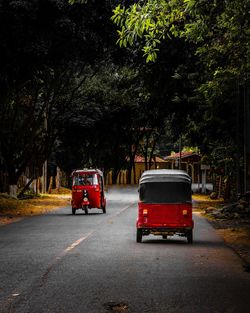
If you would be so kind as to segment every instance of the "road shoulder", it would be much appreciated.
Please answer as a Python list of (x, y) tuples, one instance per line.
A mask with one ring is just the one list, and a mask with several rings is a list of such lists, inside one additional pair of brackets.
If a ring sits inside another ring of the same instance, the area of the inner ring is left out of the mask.
[(71, 198), (70, 194), (54, 194), (44, 195), (30, 199), (22, 199), (24, 200), (13, 199), (9, 197), (5, 194), (0, 194), (0, 226), (2, 226), (15, 222), (19, 221), (26, 217), (38, 215), (46, 214), (57, 209), (70, 205), (70, 198)]
[(234, 250), (242, 260), (246, 271), (250, 273), (250, 217), (246, 216), (243, 217), (239, 215), (233, 214), (224, 214), (221, 212), (226, 212), (225, 207), (226, 206), (230, 207), (230, 204), (226, 204), (221, 200), (212, 200), (205, 196), (196, 196), (195, 194), (193, 204), (194, 211), (198, 212), (202, 216), (207, 219), (209, 223), (213, 226), (216, 231), (223, 239), (227, 246), (228, 246)]

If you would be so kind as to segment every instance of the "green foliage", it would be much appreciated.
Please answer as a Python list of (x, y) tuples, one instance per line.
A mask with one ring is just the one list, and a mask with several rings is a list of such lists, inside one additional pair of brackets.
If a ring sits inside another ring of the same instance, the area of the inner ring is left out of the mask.
[(88, 2), (88, 0), (68, 0), (68, 3), (72, 5), (77, 3), (82, 4), (84, 4)]
[(184, 20), (184, 12), (179, 8), (182, 4), (182, 0), (174, 0), (166, 1), (162, 0), (158, 1), (154, 0), (147, 0), (149, 1), (135, 3), (127, 8), (124, 6), (118, 5), (113, 11), (112, 21), (121, 28), (118, 31), (119, 38), (117, 42), (120, 46), (128, 47), (128, 45), (132, 46), (138, 39), (143, 39), (144, 41), (143, 53), (146, 58), (146, 62), (155, 61), (157, 57), (158, 47), (163, 39), (180, 36), (180, 26)]
[[(169, 1), (161, 0), (148, 0), (146, 1), (140, 1), (127, 7), (119, 5), (113, 10), (112, 20), (119, 28), (118, 33), (119, 37), (118, 42), (120, 46), (132, 45), (141, 38), (144, 42), (143, 51), (147, 62), (155, 61), (159, 50), (159, 46), (161, 42), (176, 37), (182, 37), (197, 44), (197, 52), (201, 57), (205, 57), (209, 67), (213, 69), (219, 59), (224, 58), (227, 60), (227, 69), (239, 73), (241, 68), (249, 71), (249, 7), (249, 3), (244, 0), (236, 1), (218, 1), (216, 0), (209, 2), (202, 0), (173, 0)], [(244, 62), (238, 63), (239, 57)]]
[[(243, 80), (249, 70), (249, 31), (250, 27), (249, 22), (250, 13), (249, 3), (244, 0), (238, 1), (214, 2), (205, 6), (206, 10), (202, 7), (198, 8), (193, 13), (191, 10), (193, 21), (186, 26), (187, 28), (194, 27), (202, 22), (206, 31), (201, 31), (199, 35), (196, 35), (194, 31), (192, 37), (194, 41), (203, 43), (198, 45), (197, 50), (197, 54), (205, 61), (208, 68), (213, 74), (215, 76), (226, 71), (225, 75), (241, 76)], [(194, 14), (199, 11), (198, 15)]]
[(182, 150), (182, 152), (188, 152), (199, 153), (199, 148), (194, 146), (195, 147), (184, 146)]

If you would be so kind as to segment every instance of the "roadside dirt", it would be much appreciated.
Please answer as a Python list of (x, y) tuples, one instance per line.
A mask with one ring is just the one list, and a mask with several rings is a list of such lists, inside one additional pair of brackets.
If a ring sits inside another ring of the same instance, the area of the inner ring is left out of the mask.
[(212, 209), (212, 208), (216, 209), (221, 207), (225, 204), (222, 199), (218, 200), (211, 200), (208, 196), (200, 195), (194, 195), (193, 198), (194, 202), (193, 204), (194, 210), (198, 211), (201, 215), (207, 219), (216, 230), (219, 235), (223, 238), (226, 244), (230, 247), (240, 256), (243, 261), (246, 272), (250, 272), (250, 217), (239, 218), (241, 217), (230, 217), (226, 215), (220, 217), (212, 216), (206, 212), (208, 208)]
[(50, 211), (55, 210), (61, 207), (65, 206), (70, 205), (70, 200), (71, 196), (70, 191), (65, 190), (58, 194), (54, 193), (47, 195), (43, 195), (39, 197), (28, 199), (19, 200), (10, 198), (7, 194), (0, 194), (0, 226), (8, 224), (19, 221), (25, 217), (44, 214)]

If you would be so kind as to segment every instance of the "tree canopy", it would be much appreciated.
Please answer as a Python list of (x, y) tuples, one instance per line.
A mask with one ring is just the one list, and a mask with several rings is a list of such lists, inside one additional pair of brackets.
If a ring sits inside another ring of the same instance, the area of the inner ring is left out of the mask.
[(198, 144), (204, 153), (210, 153), (215, 159), (226, 160), (231, 160), (231, 171), (235, 177), (236, 163), (239, 164), (247, 138), (243, 129), (250, 122), (245, 120), (247, 113), (247, 100), (249, 92), (249, 70), (250, 2), (245, 0), (233, 1), (175, 0), (147, 0), (134, 3), (127, 1), (121, 1), (113, 11), (112, 19), (118, 27), (118, 44), (125, 47), (139, 45), (147, 63), (156, 62), (162, 52), (162, 47), (167, 46), (171, 52), (172, 42), (178, 38), (190, 44), (183, 46), (183, 52), (186, 48), (194, 57), (188, 60), (193, 60), (192, 66), (187, 67), (188, 63), (185, 63), (183, 75), (186, 79), (186, 85), (189, 92), (186, 103), (193, 103), (197, 109), (192, 112), (188, 109), (186, 115), (188, 124), (187, 131), (192, 142)]
[(214, 163), (224, 161), (229, 165), (232, 173), (240, 166), (243, 153), (243, 143), (242, 132), (244, 131), (249, 79), (249, 1), (162, 0), (117, 1), (57, 0), (14, 1), (0, 0), (0, 47), (1, 51), (0, 66), (0, 165), (8, 174), (10, 184), (15, 184), (27, 166), (34, 175), (41, 170), (41, 165), (50, 154), (56, 155), (58, 164), (67, 172), (79, 166), (95, 166), (107, 170), (112, 169), (115, 177), (121, 168), (128, 168), (130, 175), (136, 153), (144, 154), (146, 160), (151, 159), (162, 137), (173, 143), (181, 137), (192, 145), (197, 145), (202, 153), (211, 155)]

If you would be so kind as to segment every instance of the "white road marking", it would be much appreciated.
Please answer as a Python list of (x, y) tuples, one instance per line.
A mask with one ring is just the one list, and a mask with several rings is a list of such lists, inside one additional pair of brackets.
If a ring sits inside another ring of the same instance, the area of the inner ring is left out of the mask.
[[(47, 269), (45, 273), (43, 274), (42, 278), (42, 282), (40, 286), (43, 286), (46, 282), (48, 278), (49, 273), (53, 270), (57, 263), (61, 261), (62, 257), (63, 258), (69, 253), (82, 243), (82, 242), (88, 238), (94, 233), (98, 230), (96, 229), (94, 229), (94, 230), (86, 234), (78, 239), (65, 249), (57, 256), (56, 256), (54, 260)], [(135, 202), (127, 206), (120, 211), (110, 217), (113, 218), (114, 218), (118, 216), (125, 211), (134, 205), (135, 205)], [(106, 222), (110, 223), (111, 221), (112, 223), (114, 222), (110, 219)], [(103, 221), (101, 221), (98, 225), (104, 224), (103, 223)]]
[(84, 236), (80, 238), (73, 243), (69, 246), (63, 251), (63, 256), (75, 248), (83, 241), (87, 239), (93, 232), (93, 231)]

